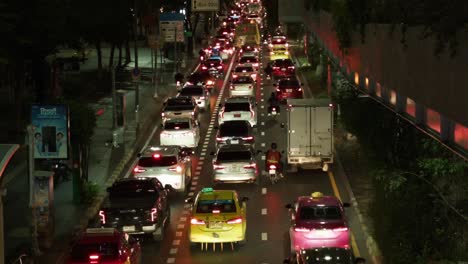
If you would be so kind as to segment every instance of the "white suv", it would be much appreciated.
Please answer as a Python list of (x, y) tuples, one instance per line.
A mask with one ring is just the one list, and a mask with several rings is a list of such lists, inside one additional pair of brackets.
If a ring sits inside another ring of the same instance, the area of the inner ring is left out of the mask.
[(256, 104), (251, 98), (245, 97), (233, 97), (226, 100), (224, 105), (220, 105), (222, 108), (219, 113), (218, 122), (221, 126), (225, 121), (238, 120), (244, 120), (249, 122), (252, 127), (256, 126), (257, 122), (257, 117)]

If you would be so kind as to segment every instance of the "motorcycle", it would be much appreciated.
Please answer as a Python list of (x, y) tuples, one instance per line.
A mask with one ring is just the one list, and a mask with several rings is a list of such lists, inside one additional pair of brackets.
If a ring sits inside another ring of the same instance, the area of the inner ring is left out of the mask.
[(270, 106), (268, 109), (268, 116), (272, 116), (274, 120), (275, 118), (275, 121), (277, 117), (280, 113), (279, 114), (279, 110), (278, 106)]
[(71, 170), (68, 165), (60, 161), (58, 161), (52, 164), (52, 170), (54, 173), (54, 185), (56, 185), (62, 182), (68, 181), (70, 180), (70, 176)]
[(181, 82), (180, 81), (176, 81), (176, 88), (178, 92), (181, 88)]
[(272, 185), (273, 184), (274, 184), (280, 180), (284, 176), (279, 172), (278, 171), (278, 166), (273, 164), (270, 164), (268, 170), (268, 177)]

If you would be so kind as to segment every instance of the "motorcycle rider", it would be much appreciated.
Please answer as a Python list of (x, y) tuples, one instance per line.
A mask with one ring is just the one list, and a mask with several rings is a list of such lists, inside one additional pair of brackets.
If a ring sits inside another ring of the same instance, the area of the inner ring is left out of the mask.
[(271, 63), (268, 63), (265, 69), (264, 70), (265, 74), (267, 75), (267, 79), (270, 79), (271, 77), (271, 76), (273, 69), (271, 65)]
[(177, 87), (178, 90), (182, 84), (182, 83), (184, 79), (184, 75), (182, 74), (183, 73), (177, 72), (174, 77), (175, 78), (175, 82)]
[(202, 47), (199, 51), (199, 56), (201, 61), (203, 61), (206, 55), (206, 53), (204, 49)]
[(268, 113), (271, 113), (273, 108), (276, 108), (276, 112), (279, 113), (280, 111), (280, 104), (276, 96), (276, 93), (274, 92), (272, 92), (269, 99), (268, 100), (269, 105), (268, 109)]
[(281, 153), (277, 150), (277, 144), (275, 143), (271, 143), (271, 147), (270, 150), (267, 151), (266, 155), (266, 159), (265, 168), (267, 172), (268, 172), (270, 165), (275, 165), (277, 169), (276, 169), (280, 178), (284, 177), (283, 176), (282, 172), (282, 168), (283, 168), (281, 159), (282, 157)]

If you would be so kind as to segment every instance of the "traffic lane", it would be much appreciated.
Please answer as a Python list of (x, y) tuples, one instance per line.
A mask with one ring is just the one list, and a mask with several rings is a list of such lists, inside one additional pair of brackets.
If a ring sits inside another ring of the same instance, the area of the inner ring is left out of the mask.
[[(175, 261), (175, 257), (178, 253), (181, 241), (186, 232), (185, 230), (188, 218), (187, 212), (187, 206), (184, 201), (186, 195), (173, 195), (171, 202), (171, 222), (170, 227), (166, 231), (164, 239), (161, 243), (153, 243), (143, 244), (143, 263), (165, 263)], [(213, 128), (219, 109), (218, 105), (222, 97), (222, 92), (220, 96), (212, 93), (211, 100), (215, 99), (211, 112), (207, 112), (201, 115), (201, 134), (200, 143), (195, 155), (192, 156), (192, 183), (187, 195), (192, 196), (196, 194), (199, 189), (198, 186), (202, 186), (206, 183), (200, 183), (209, 180), (205, 172), (207, 168), (211, 168), (211, 163), (207, 161), (210, 140), (214, 136), (214, 132)], [(217, 81), (215, 89), (224, 92), (226, 80), (226, 77)], [(229, 64), (229, 67), (225, 69), (225, 76), (227, 76), (235, 58), (233, 55)], [(151, 144), (158, 144), (160, 139), (156, 136), (151, 139)]]

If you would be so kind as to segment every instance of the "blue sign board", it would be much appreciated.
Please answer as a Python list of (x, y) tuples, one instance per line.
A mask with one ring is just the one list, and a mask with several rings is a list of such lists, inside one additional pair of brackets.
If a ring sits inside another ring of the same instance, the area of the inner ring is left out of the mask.
[(185, 16), (184, 14), (176, 13), (160, 13), (159, 16), (159, 20), (162, 21), (183, 21), (185, 20)]
[(31, 112), (31, 121), (34, 128), (34, 158), (41, 159), (68, 159), (68, 145), (69, 140), (68, 125), (68, 107), (65, 105), (32, 105)]

